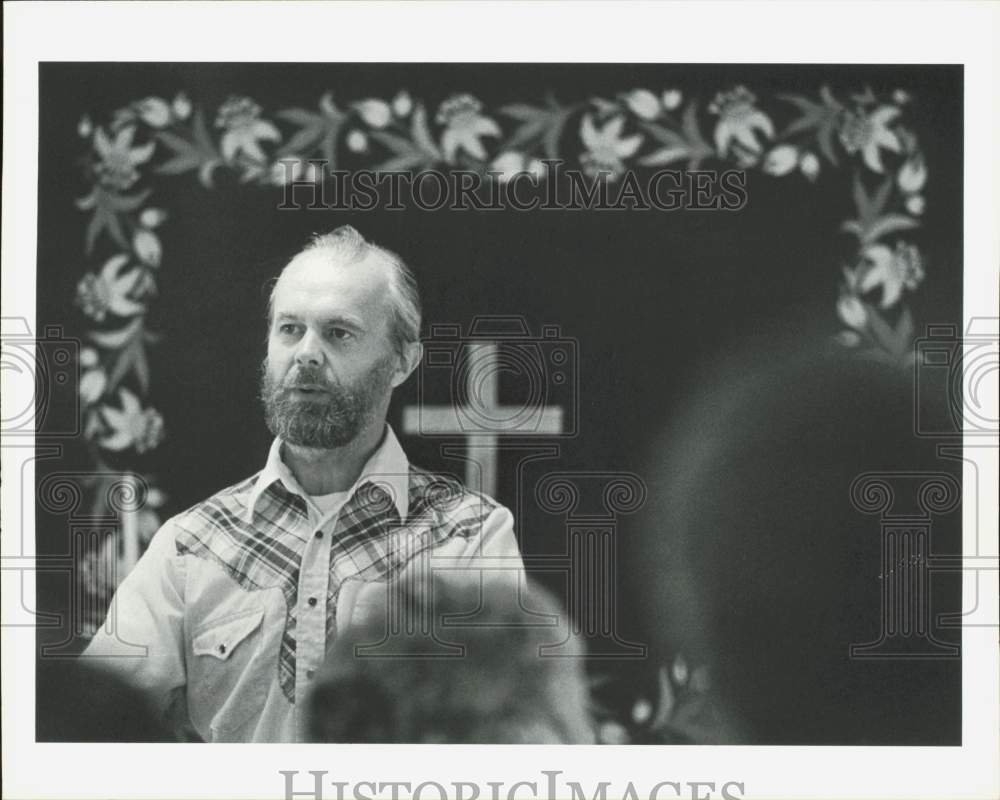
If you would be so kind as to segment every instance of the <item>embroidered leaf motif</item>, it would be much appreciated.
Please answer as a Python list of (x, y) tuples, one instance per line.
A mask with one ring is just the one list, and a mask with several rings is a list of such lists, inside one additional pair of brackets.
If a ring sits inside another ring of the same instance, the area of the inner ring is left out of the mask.
[(787, 138), (804, 132), (815, 131), (817, 143), (821, 152), (832, 165), (839, 166), (833, 138), (840, 117), (845, 107), (834, 97), (828, 86), (823, 86), (820, 91), (821, 102), (817, 103), (801, 95), (795, 94), (778, 94), (777, 98), (793, 104), (800, 110), (800, 116), (789, 124), (781, 134), (781, 138)]
[(691, 151), (688, 167), (689, 170), (697, 170), (704, 159), (714, 154), (715, 150), (705, 139), (701, 133), (697, 118), (697, 106), (695, 102), (690, 102), (686, 108), (682, 118), (682, 128), (687, 141), (687, 145)]
[(690, 157), (692, 153), (691, 147), (682, 135), (657, 123), (649, 122), (640, 123), (640, 127), (652, 137), (665, 146), (639, 159), (639, 163), (646, 166), (661, 166)]
[(903, 359), (912, 348), (914, 325), (911, 312), (908, 308), (904, 309), (894, 328), (876, 309), (866, 303), (866, 309), (868, 313), (869, 331), (881, 349), (891, 355), (897, 361)]
[(421, 102), (416, 108), (411, 119), (411, 131), (414, 140), (425, 153), (436, 161), (442, 161), (443, 155), (431, 136), (427, 120), (427, 114), (424, 106)]
[(858, 215), (857, 219), (845, 221), (841, 225), (841, 230), (855, 235), (862, 245), (867, 245), (891, 233), (918, 227), (919, 223), (916, 219), (900, 213), (883, 213), (890, 195), (893, 183), (891, 178), (885, 179), (872, 195), (868, 195), (860, 178), (856, 173), (854, 180), (853, 195)]
[(140, 332), (142, 325), (142, 317), (135, 317), (128, 325), (116, 331), (92, 331), (88, 332), (88, 338), (100, 347), (107, 349), (117, 349), (123, 346), (127, 341)]
[(299, 127), (279, 151), (279, 157), (295, 155), (311, 157), (317, 149), (327, 163), (327, 170), (336, 170), (337, 143), (346, 114), (337, 107), (332, 97), (332, 93), (327, 92), (320, 99), (318, 106), (318, 113), (301, 108), (290, 108), (277, 112), (278, 117)]
[(149, 386), (149, 368), (144, 338), (141, 334), (141, 323), (135, 327), (130, 338), (126, 339), (118, 353), (114, 365), (109, 373), (108, 384), (108, 392), (114, 392), (122, 381), (131, 373), (135, 375), (142, 393), (147, 393)]
[(222, 157), (211, 137), (207, 128), (202, 111), (198, 109), (193, 116), (190, 140), (169, 131), (159, 131), (156, 135), (159, 140), (174, 152), (174, 156), (155, 170), (162, 174), (180, 174), (197, 169), (199, 181), (207, 188), (213, 188), (212, 174), (216, 168), (222, 164)]
[(101, 233), (106, 231), (116, 243), (125, 248), (130, 246), (118, 217), (120, 213), (136, 209), (149, 196), (151, 189), (134, 196), (116, 194), (98, 186), (86, 200), (93, 208), (93, 214), (87, 227), (85, 239), (85, 251), (87, 255), (92, 254), (96, 242)]
[(524, 104), (512, 104), (501, 107), (499, 112), (522, 122), (509, 138), (500, 145), (499, 151), (516, 150), (524, 150), (531, 151), (540, 146), (546, 158), (556, 160), (559, 156), (559, 142), (568, 120), (578, 106), (561, 107), (551, 95), (547, 100), (547, 107)]
[(374, 131), (370, 134), (375, 140), (394, 153), (394, 156), (375, 167), (375, 171), (397, 171), (413, 169), (424, 171), (432, 168), (436, 164), (443, 160), (443, 156), (431, 136), (427, 121), (426, 109), (422, 104), (418, 104), (412, 114), (410, 130), (411, 138), (384, 131)]

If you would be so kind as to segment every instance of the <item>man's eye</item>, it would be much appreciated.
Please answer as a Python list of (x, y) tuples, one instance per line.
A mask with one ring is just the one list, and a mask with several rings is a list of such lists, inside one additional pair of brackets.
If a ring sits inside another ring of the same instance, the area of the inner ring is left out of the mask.
[(288, 335), (292, 335), (296, 332), (297, 328), (296, 324), (290, 323), (285, 323), (280, 325), (278, 329), (281, 334)]
[(343, 328), (335, 327), (330, 329), (330, 337), (342, 341), (346, 340), (352, 337), (354, 335), (348, 330)]

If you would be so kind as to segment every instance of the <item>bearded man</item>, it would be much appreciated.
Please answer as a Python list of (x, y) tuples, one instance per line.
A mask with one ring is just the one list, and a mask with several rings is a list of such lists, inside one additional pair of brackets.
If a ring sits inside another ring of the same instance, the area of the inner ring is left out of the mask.
[(262, 369), (261, 394), (268, 426), (275, 438), (263, 470), (167, 521), (113, 598), (108, 622), (83, 654), (119, 672), (145, 691), (169, 719), (186, 721), (206, 741), (301, 741), (305, 734), (305, 697), (337, 634), (404, 570), (444, 567), (474, 573), (480, 568), (513, 570), (514, 581), (522, 568), (510, 512), (491, 498), (468, 490), (456, 481), (412, 467), (385, 418), (393, 390), (407, 379), (421, 359), (419, 294), (413, 273), (396, 254), (366, 241), (356, 230), (346, 225), (315, 239), (286, 266), (271, 292), (267, 356)]

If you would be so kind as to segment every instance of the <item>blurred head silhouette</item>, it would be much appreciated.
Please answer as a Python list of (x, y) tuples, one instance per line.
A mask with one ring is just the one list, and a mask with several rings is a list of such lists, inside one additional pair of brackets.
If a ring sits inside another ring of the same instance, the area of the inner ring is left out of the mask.
[[(547, 656), (543, 648), (566, 639), (565, 614), (557, 601), (536, 585), (520, 592), (508, 581), (437, 579), (386, 586), (385, 602), (363, 621), (340, 633), (307, 705), (310, 741), (374, 743), (470, 743), (573, 744), (594, 742), (581, 658)], [(403, 620), (397, 629), (390, 620)]]
[[(913, 372), (850, 352), (833, 343), (790, 344), (772, 342), (734, 354), (700, 381), (668, 432), (657, 441), (644, 474), (651, 479), (650, 498), (635, 537), (625, 543), (641, 579), (650, 634), (662, 649), (707, 665), (716, 699), (735, 723), (723, 739), (762, 744), (942, 744), (960, 742), (960, 663), (956, 661), (850, 659), (850, 645), (874, 641), (880, 637), (881, 534), (879, 518), (857, 510), (851, 500), (851, 483), (865, 471), (954, 470), (913, 433)], [(953, 519), (935, 524), (935, 548), (957, 547), (958, 530)], [(935, 612), (958, 610), (954, 587), (935, 585)]]

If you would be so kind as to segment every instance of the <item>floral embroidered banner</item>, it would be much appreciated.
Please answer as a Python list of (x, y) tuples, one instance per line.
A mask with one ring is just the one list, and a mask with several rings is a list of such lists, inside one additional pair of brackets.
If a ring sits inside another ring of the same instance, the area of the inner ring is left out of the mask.
[[(90, 323), (82, 356), (80, 392), (86, 441), (96, 471), (109, 471), (106, 454), (150, 453), (160, 445), (166, 428), (150, 390), (149, 350), (160, 338), (147, 324), (166, 258), (158, 232), (183, 212), (163, 207), (156, 190), (163, 180), (190, 180), (210, 192), (221, 172), (232, 174), (251, 191), (278, 190), (290, 182), (323, 182), (334, 169), (389, 171), (474, 170), (489, 180), (510, 181), (523, 172), (544, 181), (546, 160), (558, 159), (596, 180), (618, 182), (628, 170), (736, 168), (814, 185), (811, 191), (824, 192), (828, 175), (849, 172), (854, 218), (831, 220), (831, 238), (842, 233), (854, 238), (854, 258), (843, 264), (838, 294), (829, 298), (844, 328), (832, 332), (845, 347), (904, 366), (911, 363), (915, 325), (908, 300), (924, 278), (922, 253), (910, 236), (924, 214), (927, 168), (907, 112), (912, 100), (903, 89), (882, 97), (866, 87), (841, 95), (822, 85), (809, 95), (794, 93), (759, 96), (746, 86), (722, 87), (708, 103), (687, 97), (680, 87), (625, 88), (620, 94), (565, 104), (550, 95), (489, 108), (469, 94), (456, 94), (434, 107), (403, 89), (387, 97), (336, 98), (328, 91), (311, 107), (263, 108), (250, 97), (234, 96), (211, 108), (181, 90), (173, 98), (147, 96), (118, 109), (107, 120), (81, 119), (78, 126), (89, 190), (76, 201), (83, 221), (81, 238), (87, 265), (77, 287), (77, 304)], [(151, 484), (137, 527), (144, 545), (160, 523), (156, 510), (165, 500), (163, 488)], [(113, 587), (91, 582), (85, 589), (106, 600)]]

